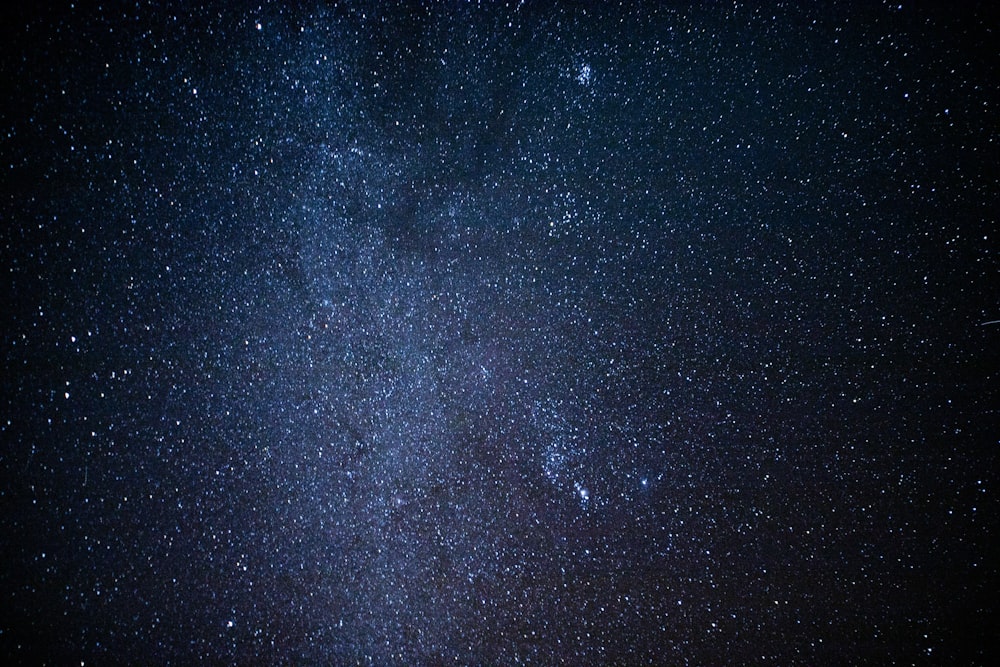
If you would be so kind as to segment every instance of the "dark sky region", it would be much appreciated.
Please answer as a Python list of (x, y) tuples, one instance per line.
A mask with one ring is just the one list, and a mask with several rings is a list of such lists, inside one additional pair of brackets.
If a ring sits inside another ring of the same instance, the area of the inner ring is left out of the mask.
[(997, 463), (1000, 393), (998, 33), (990, 3), (551, 3), (495, 3), (15, 3), (0, 27), (0, 657), (4, 664), (665, 665), (985, 664), (998, 645)]

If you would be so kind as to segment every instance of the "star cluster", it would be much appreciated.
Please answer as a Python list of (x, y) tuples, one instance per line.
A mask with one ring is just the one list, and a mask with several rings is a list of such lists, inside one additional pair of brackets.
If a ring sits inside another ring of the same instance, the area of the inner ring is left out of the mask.
[(209, 4), (181, 12), (146, 4), (16, 10), (3, 28), (0, 242), (4, 286), (0, 474), (0, 648), (6, 663), (441, 664), (705, 664), (982, 663), (995, 638), (997, 384), (1000, 306), (995, 293), (998, 140), (995, 29), (975, 8), (827, 5), (556, 4), (517, 1), (483, 6), (404, 3)]

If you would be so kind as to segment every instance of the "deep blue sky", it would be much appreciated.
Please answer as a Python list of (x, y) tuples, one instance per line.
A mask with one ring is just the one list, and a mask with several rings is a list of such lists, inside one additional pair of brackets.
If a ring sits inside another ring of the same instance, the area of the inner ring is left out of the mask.
[(4, 21), (0, 67), (0, 275), (3, 282), (0, 429), (0, 651), (5, 663), (282, 664), (735, 664), (982, 663), (995, 642), (998, 359), (997, 251), (998, 78), (995, 22), (975, 5), (825, 4), (599, 5), (527, 3), (490, 4), (218, 5), (183, 11), (144, 5), (15, 9)]

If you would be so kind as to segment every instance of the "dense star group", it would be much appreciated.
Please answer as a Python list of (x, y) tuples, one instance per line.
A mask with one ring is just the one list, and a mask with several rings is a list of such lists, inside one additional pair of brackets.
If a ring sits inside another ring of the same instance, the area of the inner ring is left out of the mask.
[(6, 663), (453, 664), (820, 664), (984, 661), (998, 576), (995, 546), (998, 335), (994, 292), (997, 140), (995, 35), (974, 7), (958, 12), (898, 5), (661, 7), (661, 2), (614, 7), (522, 2), (463, 7), (375, 2), (241, 8), (214, 2), (182, 13), (147, 5), (17, 11), (5, 22), (0, 73), (9, 100), (0, 111), (0, 248), (4, 286), (0, 474), (0, 653)]

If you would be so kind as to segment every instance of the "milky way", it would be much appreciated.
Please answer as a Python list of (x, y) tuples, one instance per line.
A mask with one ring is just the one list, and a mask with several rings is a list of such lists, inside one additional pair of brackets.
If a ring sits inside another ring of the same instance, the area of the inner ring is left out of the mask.
[(0, 651), (6, 664), (731, 664), (982, 663), (995, 643), (998, 330), (997, 265), (997, 35), (976, 9), (728, 4), (698, 8), (519, 2), (481, 6), (398, 3), (253, 7), (224, 2), (178, 14), (157, 6), (15, 10), (3, 27), (0, 234), (4, 288), (0, 548)]

